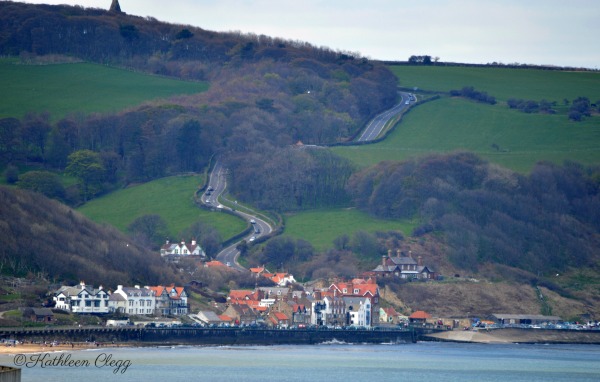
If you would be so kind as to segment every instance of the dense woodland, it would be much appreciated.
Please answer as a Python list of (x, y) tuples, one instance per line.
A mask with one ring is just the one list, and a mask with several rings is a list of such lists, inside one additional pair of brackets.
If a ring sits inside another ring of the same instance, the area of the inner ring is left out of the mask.
[(373, 215), (385, 218), (405, 218), (418, 217), (424, 223), (413, 231), (414, 237), (438, 232), (449, 249), (448, 258), (460, 268), (476, 271), (480, 263), (495, 263), (523, 269), (534, 273), (560, 271), (573, 267), (597, 267), (600, 244), (600, 168), (583, 166), (575, 163), (566, 163), (562, 166), (540, 162), (528, 176), (521, 175), (488, 163), (469, 152), (427, 157), (401, 163), (384, 162), (355, 174), (349, 181), (348, 189), (356, 205)]

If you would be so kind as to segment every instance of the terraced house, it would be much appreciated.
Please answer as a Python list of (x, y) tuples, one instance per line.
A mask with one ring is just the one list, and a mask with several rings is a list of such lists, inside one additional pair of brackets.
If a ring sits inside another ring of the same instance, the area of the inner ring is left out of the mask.
[(122, 285), (118, 285), (117, 289), (109, 296), (109, 312), (118, 312), (133, 315), (151, 315), (155, 314), (156, 302), (155, 292), (148, 287), (140, 288), (139, 284), (134, 287), (123, 287)]
[(152, 286), (148, 288), (154, 292), (156, 304), (155, 308), (156, 310), (156, 314), (165, 315), (187, 315), (189, 308), (187, 299), (188, 297), (184, 287), (177, 287), (173, 284), (169, 286)]

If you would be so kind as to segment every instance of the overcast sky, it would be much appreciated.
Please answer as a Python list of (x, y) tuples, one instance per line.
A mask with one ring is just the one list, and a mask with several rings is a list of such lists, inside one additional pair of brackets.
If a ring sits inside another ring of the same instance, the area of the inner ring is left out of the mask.
[[(304, 41), (336, 50), (356, 52), (373, 59), (406, 61), (411, 55), (427, 55), (439, 57), (441, 61), (475, 63), (501, 62), (583, 67), (600, 69), (600, 0), (338, 0), (118, 0), (124, 13), (141, 16), (151, 16), (162, 21), (195, 26), (214, 31), (238, 31)], [(30, 3), (65, 4), (108, 9), (112, 0), (26, 0)]]

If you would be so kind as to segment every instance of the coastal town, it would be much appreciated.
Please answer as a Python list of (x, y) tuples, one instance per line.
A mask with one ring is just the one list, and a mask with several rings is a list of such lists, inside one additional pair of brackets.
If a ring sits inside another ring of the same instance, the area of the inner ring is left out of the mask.
[[(485, 317), (441, 317), (419, 309), (401, 310), (382, 301), (378, 281), (391, 278), (412, 282), (435, 282), (444, 279), (429, 266), (423, 264), (423, 256), (419, 255), (415, 259), (411, 251), (389, 250), (377, 267), (351, 279), (320, 280), (316, 282), (298, 283), (293, 275), (285, 272), (272, 272), (264, 266), (251, 267), (249, 271), (257, 286), (251, 289), (231, 289), (226, 293), (210, 295), (210, 308), (194, 309), (191, 296), (203, 294), (203, 280), (195, 280), (185, 285), (118, 285), (111, 287), (89, 285), (82, 281), (77, 285), (64, 285), (48, 292), (51, 297), (45, 307), (29, 307), (21, 308), (24, 321), (46, 325), (65, 325), (64, 315), (97, 317), (96, 323), (109, 327), (131, 326), (168, 328), (185, 327), (242, 327), (289, 329), (325, 328), (334, 330), (420, 327), (426, 327), (444, 330), (473, 330), (506, 327), (545, 329), (600, 329), (597, 321), (570, 323), (557, 316), (534, 314), (513, 314), (509, 312), (498, 312)], [(177, 263), (183, 258), (192, 258), (207, 269), (217, 269), (230, 272), (240, 272), (216, 260), (209, 260), (196, 240), (173, 243), (166, 241), (159, 253), (168, 263)]]

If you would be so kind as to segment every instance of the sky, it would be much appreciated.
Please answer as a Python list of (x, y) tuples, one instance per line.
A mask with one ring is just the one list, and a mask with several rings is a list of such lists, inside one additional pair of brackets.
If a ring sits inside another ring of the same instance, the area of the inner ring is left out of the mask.
[[(238, 31), (307, 42), (313, 45), (348, 52), (356, 52), (365, 57), (377, 60), (406, 61), (412, 55), (428, 55), (441, 61), (483, 64), (491, 62), (565, 66), (600, 69), (600, 0), (344, 0), (119, 0), (122, 12), (143, 17), (150, 16), (162, 21), (198, 27), (208, 30), (220, 32)], [(108, 9), (112, 0), (21, 0), (30, 3), (63, 4)]]

